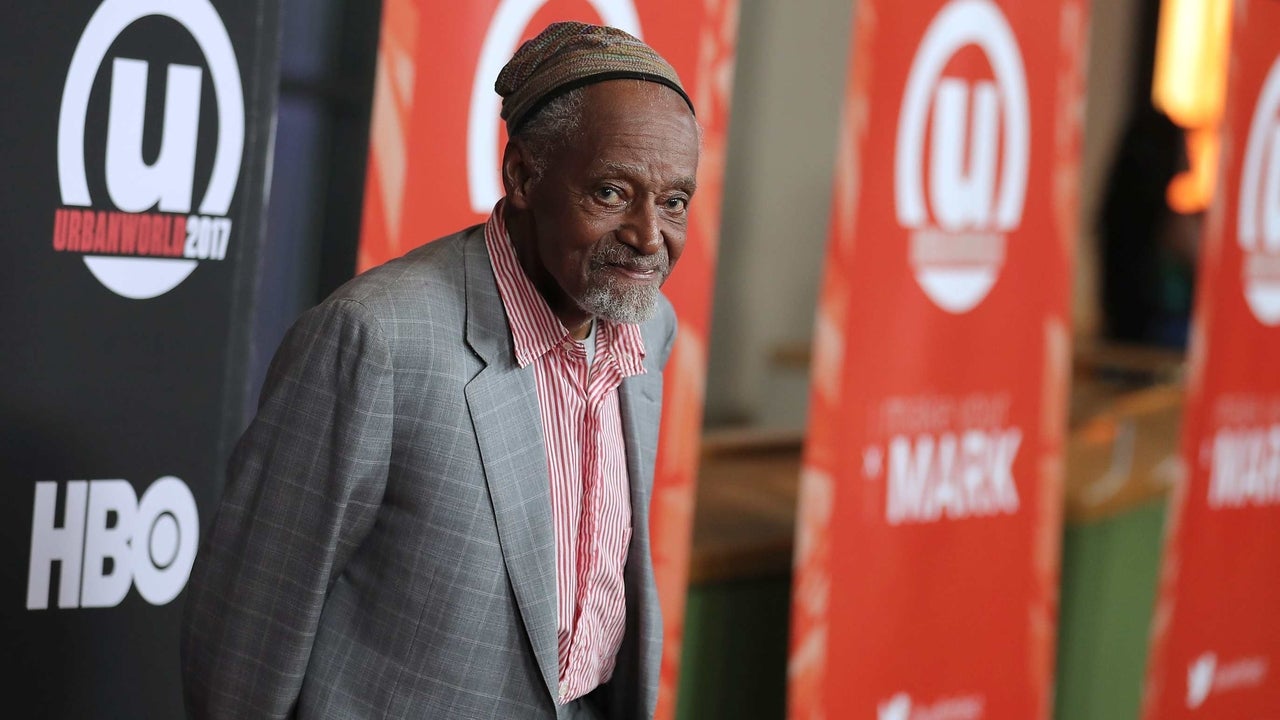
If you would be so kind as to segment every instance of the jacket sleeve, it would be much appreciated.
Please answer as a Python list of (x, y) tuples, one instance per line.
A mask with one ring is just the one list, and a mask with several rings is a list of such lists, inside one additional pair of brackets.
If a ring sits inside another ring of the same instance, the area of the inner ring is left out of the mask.
[(376, 320), (355, 300), (331, 300), (305, 314), (288, 333), (270, 368), (256, 416), (232, 454), (223, 499), (193, 568), (181, 640), (184, 693), (192, 718), (280, 718), (294, 711), (327, 592), (373, 524), (385, 487), (391, 450), (393, 415), (392, 369), (388, 345)]

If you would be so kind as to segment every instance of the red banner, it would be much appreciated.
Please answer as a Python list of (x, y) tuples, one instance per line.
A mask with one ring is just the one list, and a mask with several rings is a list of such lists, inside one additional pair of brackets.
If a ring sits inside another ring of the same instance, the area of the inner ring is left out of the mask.
[(658, 718), (673, 718), (689, 557), (693, 502), (701, 426), (710, 313), (737, 26), (737, 0), (709, 0), (693, 4), (676, 0), (482, 0), (464, 3), (428, 3), (415, 0), (385, 0), (371, 130), (371, 148), (358, 267), (360, 271), (400, 255), (417, 244), (483, 221), (502, 194), (499, 159), (507, 137), (499, 117), (500, 99), (492, 87), (497, 74), (518, 47), (551, 22), (568, 19), (613, 25), (644, 39), (674, 65), (696, 107), (705, 135), (687, 245), (678, 267), (662, 290), (676, 307), (681, 330), (665, 375), (665, 399), (652, 505), (651, 531), (655, 569), (666, 629)]
[(1049, 717), (1061, 519), (1064, 432), (1068, 383), (1070, 260), (1075, 239), (1087, 15), (1083, 1), (860, 0), (857, 4), (826, 267), (816, 326), (810, 432), (804, 460), (797, 541), (789, 695), (791, 717), (955, 720)]
[(1173, 718), (1280, 718), (1280, 501), (1280, 326), (1280, 114), (1280, 2), (1248, 0), (1236, 4), (1227, 105), (1223, 126), (1223, 161), (1220, 188), (1210, 212), (1201, 251), (1181, 455), (1187, 471), (1171, 502), (1143, 714), (1149, 720)]

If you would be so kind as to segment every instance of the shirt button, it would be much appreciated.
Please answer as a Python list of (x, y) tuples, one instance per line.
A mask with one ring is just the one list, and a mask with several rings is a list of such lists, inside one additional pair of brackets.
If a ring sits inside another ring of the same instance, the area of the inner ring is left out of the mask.
[(559, 700), (562, 704), (565, 702), (568, 692), (568, 686), (567, 682), (561, 682), (558, 689), (559, 696)]

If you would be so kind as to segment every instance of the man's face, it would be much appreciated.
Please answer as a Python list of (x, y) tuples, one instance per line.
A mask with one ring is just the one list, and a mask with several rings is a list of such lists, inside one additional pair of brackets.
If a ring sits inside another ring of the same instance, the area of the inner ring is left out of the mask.
[(541, 179), (509, 194), (511, 204), (527, 212), (531, 237), (514, 241), (533, 282), (565, 325), (573, 331), (594, 316), (630, 323), (642, 322), (652, 316), (660, 287), (684, 249), (689, 203), (694, 190), (699, 151), (698, 126), (686, 104), (673, 90), (654, 83), (635, 80), (613, 80), (585, 87), (579, 135), (549, 157)]

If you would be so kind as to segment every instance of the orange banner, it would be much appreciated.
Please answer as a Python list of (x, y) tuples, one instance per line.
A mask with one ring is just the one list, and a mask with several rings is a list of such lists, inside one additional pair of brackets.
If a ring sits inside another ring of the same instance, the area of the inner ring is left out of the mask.
[(1070, 261), (1075, 240), (1087, 16), (1084, 1), (858, 0), (842, 124), (828, 254), (816, 324), (810, 430), (801, 483), (789, 676), (790, 718), (877, 718), (885, 720), (963, 720), (1048, 717), (1051, 701), (1070, 343), (1069, 324)]
[(1246, 0), (1236, 4), (1228, 94), (1222, 141), (1224, 163), (1201, 249), (1181, 455), (1186, 472), (1171, 501), (1143, 713), (1145, 719), (1280, 717), (1280, 613), (1280, 383), (1280, 225), (1280, 34), (1280, 4), (1269, 0)]
[(361, 271), (400, 255), (419, 244), (483, 221), (502, 194), (499, 159), (507, 137), (499, 117), (500, 99), (492, 87), (497, 74), (518, 47), (552, 21), (573, 20), (614, 25), (644, 39), (674, 65), (695, 105), (705, 135), (686, 249), (664, 292), (676, 308), (681, 330), (665, 374), (664, 408), (652, 506), (651, 528), (655, 569), (666, 628), (658, 718), (673, 718), (681, 644), (705, 378), (711, 294), (719, 230), (721, 197), (737, 27), (737, 0), (709, 0), (693, 4), (676, 0), (482, 0), (464, 3), (429, 3), (418, 0), (385, 0), (371, 123), (371, 144), (358, 267)]

